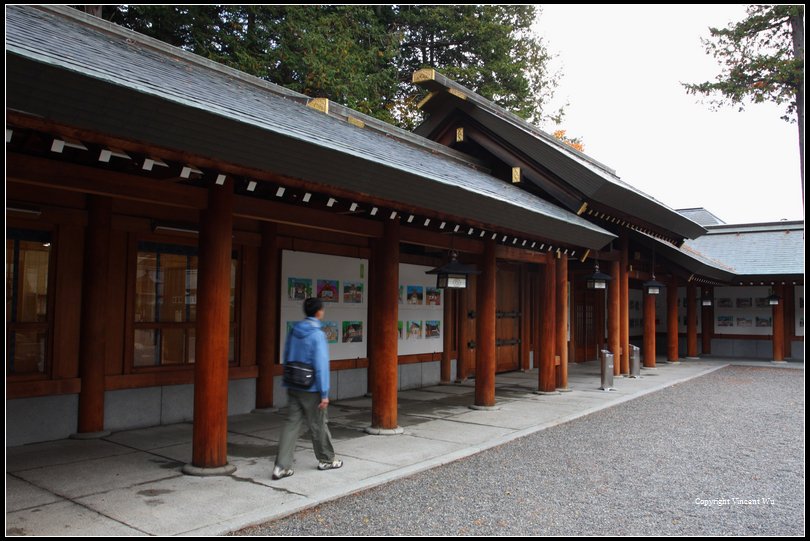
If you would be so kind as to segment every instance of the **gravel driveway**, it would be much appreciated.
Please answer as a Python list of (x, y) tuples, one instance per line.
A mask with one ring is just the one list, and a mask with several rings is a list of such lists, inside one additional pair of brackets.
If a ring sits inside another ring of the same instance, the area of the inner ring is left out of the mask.
[(733, 366), (521, 439), (450, 464), (263, 525), (236, 532), (243, 535), (789, 535), (805, 534), (804, 425), (804, 370)]

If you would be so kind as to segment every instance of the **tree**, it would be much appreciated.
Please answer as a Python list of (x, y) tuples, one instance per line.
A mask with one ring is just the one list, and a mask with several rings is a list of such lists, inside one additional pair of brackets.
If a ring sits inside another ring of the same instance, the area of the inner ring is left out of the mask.
[(549, 71), (549, 55), (540, 39), (529, 31), (540, 10), (535, 6), (330, 6), (314, 5), (280, 6), (205, 5), (187, 6), (120, 5), (104, 7), (103, 17), (121, 25), (313, 97), (325, 97), (381, 119), (412, 129), (422, 118), (416, 106), (424, 91), (411, 84), (412, 72), (430, 66), (520, 116), (536, 122), (543, 120), (559, 121), (563, 111), (550, 112), (545, 109), (556, 87), (558, 75)]
[(714, 81), (684, 85), (690, 94), (719, 95), (714, 102), (715, 106), (727, 104), (737, 106), (742, 112), (747, 101), (758, 103), (767, 101), (786, 106), (783, 119), (798, 122), (802, 194), (804, 199), (804, 5), (750, 5), (747, 9), (747, 16), (743, 21), (730, 24), (726, 29), (710, 28), (711, 39), (701, 39), (707, 53), (713, 55), (723, 67), (722, 74)]
[(584, 152), (584, 146), (582, 142), (581, 138), (574, 138), (568, 137), (565, 130), (560, 129), (554, 131), (552, 135), (558, 140), (562, 142), (568, 146), (580, 152)]

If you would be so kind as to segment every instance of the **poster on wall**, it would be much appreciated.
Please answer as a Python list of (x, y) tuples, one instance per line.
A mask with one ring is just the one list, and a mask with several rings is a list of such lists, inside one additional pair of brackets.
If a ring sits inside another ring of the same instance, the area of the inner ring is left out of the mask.
[(772, 334), (772, 309), (768, 302), (769, 290), (767, 286), (736, 287), (728, 286), (715, 288), (715, 333), (727, 335), (761, 335), (766, 336)]
[(436, 287), (436, 276), (424, 274), (433, 267), (402, 263), (399, 268), (399, 303), (398, 331), (399, 335), (398, 354), (405, 355), (443, 352), (443, 315), (444, 291)]
[(318, 297), (324, 302), (325, 312), (322, 328), (326, 336), (331, 360), (365, 358), (367, 354), (367, 304), (365, 294), (366, 290), (368, 261), (363, 259), (294, 251), (282, 250), (281, 330), (280, 344), (282, 348), (288, 332), (296, 322), (304, 318), (303, 301), (309, 297)]

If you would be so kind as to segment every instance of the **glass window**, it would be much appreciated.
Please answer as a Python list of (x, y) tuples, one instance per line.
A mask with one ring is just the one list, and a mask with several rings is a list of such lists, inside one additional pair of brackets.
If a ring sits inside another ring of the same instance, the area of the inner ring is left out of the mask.
[(7, 374), (28, 374), (45, 373), (47, 369), (47, 348), (49, 332), (48, 293), (49, 270), (51, 247), (51, 236), (49, 232), (7, 229), (6, 284), (6, 334), (6, 366)]
[[(135, 367), (143, 367), (191, 364), (195, 362), (197, 285), (198, 265), (197, 248), (190, 246), (142, 242), (138, 244), (137, 256), (134, 327), (134, 346), (133, 363)], [(236, 334), (236, 282), (238, 257), (234, 254), (231, 266), (230, 338), (229, 361), (235, 361), (234, 338)]]

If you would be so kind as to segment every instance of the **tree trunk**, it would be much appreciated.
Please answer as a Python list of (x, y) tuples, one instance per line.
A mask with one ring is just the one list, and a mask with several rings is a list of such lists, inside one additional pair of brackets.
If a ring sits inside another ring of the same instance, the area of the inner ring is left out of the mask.
[[(796, 103), (800, 150), (800, 166), (802, 197), (803, 207), (804, 205), (804, 182), (805, 178), (804, 169), (804, 152), (805, 148), (804, 137), (804, 77), (802, 77), (797, 90)], [(804, 21), (803, 14), (790, 15), (790, 19), (794, 58), (800, 58), (804, 67)]]

